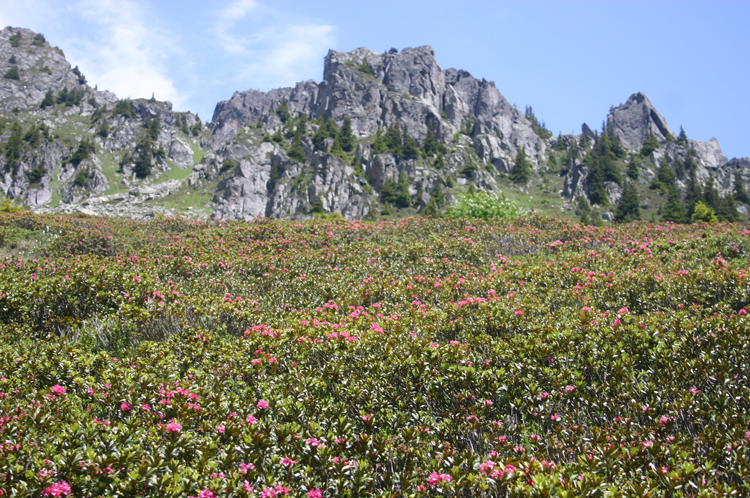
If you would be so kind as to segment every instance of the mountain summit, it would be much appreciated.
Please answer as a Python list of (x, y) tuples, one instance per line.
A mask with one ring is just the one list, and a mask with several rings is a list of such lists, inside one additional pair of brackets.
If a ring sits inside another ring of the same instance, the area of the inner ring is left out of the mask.
[[(624, 104), (611, 108), (602, 131), (594, 131), (584, 124), (580, 135), (552, 135), (529, 107), (523, 112), (508, 103), (493, 82), (477, 79), (464, 70), (441, 69), (429, 45), (379, 54), (363, 47), (347, 53), (330, 50), (324, 60), (324, 78), (266, 92), (247, 90), (217, 104), (210, 124), (190, 112), (174, 112), (171, 103), (147, 99), (119, 99), (115, 94), (90, 87), (78, 67), (71, 67), (59, 48), (50, 46), (44, 36), (25, 29), (7, 27), (0, 32), (0, 143), (0, 188), (5, 196), (39, 211), (82, 212), (143, 218), (159, 214), (242, 219), (264, 216), (301, 219), (337, 213), (348, 219), (377, 218), (439, 213), (465, 192), (480, 189), (508, 196), (526, 207), (571, 216), (634, 219), (647, 214), (677, 221), (688, 220), (699, 191), (702, 200), (716, 199), (714, 209), (726, 219), (740, 219), (747, 211), (744, 183), (750, 179), (749, 159), (726, 160), (717, 141), (697, 142), (674, 132), (643, 93), (633, 94)], [(638, 198), (623, 218), (622, 198)]]

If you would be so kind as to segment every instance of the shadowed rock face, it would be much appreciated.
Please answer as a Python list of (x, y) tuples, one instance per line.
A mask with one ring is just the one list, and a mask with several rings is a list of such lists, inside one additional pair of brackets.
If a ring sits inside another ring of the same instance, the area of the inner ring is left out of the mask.
[(653, 134), (660, 142), (665, 141), (670, 136), (676, 136), (663, 117), (659, 114), (645, 95), (639, 92), (630, 96), (626, 103), (615, 108), (608, 115), (607, 128), (619, 138), (621, 143), (627, 150), (638, 152), (649, 133)]

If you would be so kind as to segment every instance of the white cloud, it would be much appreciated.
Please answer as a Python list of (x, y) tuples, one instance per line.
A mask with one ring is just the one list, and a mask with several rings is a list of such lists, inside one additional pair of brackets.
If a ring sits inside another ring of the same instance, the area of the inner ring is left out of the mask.
[(176, 107), (183, 105), (183, 97), (167, 73), (166, 61), (180, 51), (173, 41), (175, 37), (162, 26), (149, 26), (142, 20), (154, 17), (143, 9), (143, 4), (137, 4), (131, 1), (95, 0), (83, 0), (77, 5), (76, 10), (80, 17), (92, 27), (95, 34), (87, 33), (86, 38), (74, 41), (69, 51), (72, 59), (86, 74), (91, 85), (98, 84), (99, 88), (115, 92), (119, 97), (148, 98), (153, 92), (159, 100), (172, 100)]
[(301, 23), (288, 22), (289, 13), (280, 13), (264, 6), (253, 0), (239, 0), (217, 12), (214, 26), (215, 42), (234, 59), (232, 80), (264, 88), (292, 84), (320, 70), (321, 64), (320, 55), (333, 45), (335, 27), (327, 24)]

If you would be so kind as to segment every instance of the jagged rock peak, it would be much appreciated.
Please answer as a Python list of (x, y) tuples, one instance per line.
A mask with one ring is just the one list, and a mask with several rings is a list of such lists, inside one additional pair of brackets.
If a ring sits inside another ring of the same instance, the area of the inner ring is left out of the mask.
[(648, 134), (652, 134), (660, 141), (665, 141), (669, 137), (676, 136), (665, 120), (656, 110), (645, 94), (639, 92), (630, 96), (626, 103), (611, 109), (607, 121), (608, 130), (616, 135), (627, 150), (639, 151)]

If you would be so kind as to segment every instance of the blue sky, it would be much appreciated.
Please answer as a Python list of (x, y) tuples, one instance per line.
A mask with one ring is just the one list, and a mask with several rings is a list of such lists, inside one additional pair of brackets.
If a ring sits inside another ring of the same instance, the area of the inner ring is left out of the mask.
[(50, 0), (4, 0), (0, 5), (0, 25), (23, 26), (45, 34), (49, 42), (63, 49), (70, 63), (81, 68), (91, 83), (115, 92), (120, 97), (150, 97), (152, 92), (161, 100), (171, 100), (176, 110), (191, 110), (210, 120), (215, 103), (247, 88), (266, 90), (308, 79), (322, 80), (323, 59), (328, 49), (347, 51), (363, 46), (379, 52), (392, 48), (431, 45), (441, 66), (468, 70), (473, 76), (494, 81), (502, 94), (522, 110), (528, 104), (553, 132), (579, 133), (583, 121), (598, 129), (611, 106), (625, 102), (632, 93), (643, 91), (676, 132), (681, 124), (690, 138), (705, 141), (717, 137), (727, 158), (750, 156), (750, 29), (750, 1), (525, 1), (304, 1), (281, 0), (187, 1), (84, 0), (65, 2)]

